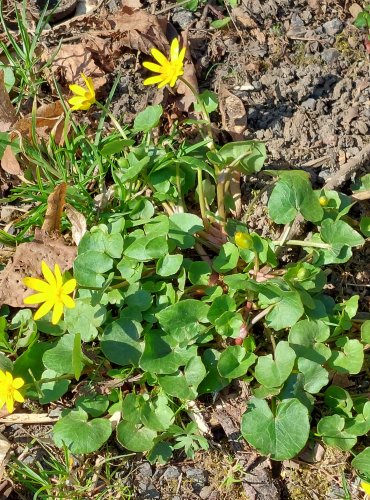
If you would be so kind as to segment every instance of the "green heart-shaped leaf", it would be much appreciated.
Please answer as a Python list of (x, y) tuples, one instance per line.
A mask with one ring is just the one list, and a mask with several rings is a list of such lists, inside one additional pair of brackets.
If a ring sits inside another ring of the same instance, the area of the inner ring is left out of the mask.
[(295, 456), (302, 450), (306, 443), (308, 438), (310, 429), (308, 411), (306, 407), (296, 399), (291, 399), (285, 400), (278, 404), (277, 408), (276, 415), (273, 414), (266, 401), (254, 398), (249, 401), (246, 412), (242, 415), (241, 430), (243, 437), (263, 455), (269, 455), (274, 460), (284, 460), (289, 459)]
[(61, 418), (55, 425), (53, 431), (54, 442), (58, 447), (62, 447), (64, 443), (73, 454), (85, 454), (93, 452), (100, 448), (109, 438), (112, 432), (112, 427), (110, 421), (103, 419), (96, 419), (89, 421), (87, 413), (81, 409), (69, 412), (71, 413)]
[(274, 356), (274, 359), (271, 354), (269, 355), (259, 357), (255, 369), (255, 377), (259, 383), (267, 387), (278, 387), (289, 377), (294, 365), (296, 357), (294, 350), (289, 345), (287, 341), (280, 341), (277, 345)]

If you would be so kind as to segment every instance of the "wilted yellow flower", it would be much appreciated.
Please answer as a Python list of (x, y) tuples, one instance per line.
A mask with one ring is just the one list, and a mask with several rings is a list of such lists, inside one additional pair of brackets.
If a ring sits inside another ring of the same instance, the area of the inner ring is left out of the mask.
[(73, 84), (69, 85), (70, 90), (75, 94), (68, 102), (72, 106), (71, 109), (74, 110), (87, 110), (96, 102), (94, 85), (91, 77), (86, 77), (82, 72), (81, 76), (86, 84), (86, 88), (83, 87), (77, 84)]
[(69, 295), (76, 289), (76, 279), (71, 279), (63, 283), (63, 280), (60, 268), (56, 263), (54, 267), (54, 274), (45, 262), (42, 260), (42, 272), (46, 281), (37, 278), (27, 277), (23, 279), (25, 285), (40, 293), (33, 294), (24, 299), (24, 304), (36, 304), (44, 302), (35, 313), (34, 319), (37, 320), (44, 316), (53, 308), (52, 323), (57, 324), (62, 316), (64, 306), (68, 308), (75, 308), (75, 301)]
[(143, 81), (144, 85), (158, 84), (158, 88), (161, 88), (168, 84), (172, 87), (174, 86), (178, 78), (184, 74), (184, 59), (186, 50), (185, 46), (180, 50), (178, 39), (174, 38), (170, 47), (170, 58), (169, 60), (156, 48), (151, 49), (151, 55), (160, 64), (156, 64), (151, 62), (144, 62), (143, 66), (151, 71), (160, 75), (150, 77)]
[(24, 399), (22, 395), (18, 390), (24, 385), (24, 380), (21, 378), (13, 378), (12, 374), (8, 371), (4, 372), (0, 369), (0, 410), (5, 404), (9, 413), (11, 413), (14, 411), (14, 401), (20, 402), (24, 402)]
[(370, 496), (370, 483), (366, 482), (362, 480), (361, 482), (361, 486), (362, 490), (366, 493), (367, 496)]

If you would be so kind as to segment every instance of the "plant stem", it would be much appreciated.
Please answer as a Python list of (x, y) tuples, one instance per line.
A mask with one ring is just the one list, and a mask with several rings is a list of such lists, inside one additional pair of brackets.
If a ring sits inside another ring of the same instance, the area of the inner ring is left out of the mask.
[(206, 122), (207, 134), (211, 140), (209, 144), (210, 149), (215, 149), (215, 148), (212, 131), (210, 118), (207, 110), (204, 105), (203, 101), (200, 99), (199, 94), (193, 85), (192, 85), (184, 78), (179, 76), (179, 80), (185, 84), (189, 89), (195, 97), (196, 101), (199, 106), (201, 110), (201, 113), (205, 122)]
[(95, 103), (101, 110), (105, 112), (106, 116), (108, 116), (111, 120), (114, 125), (124, 139), (127, 139), (127, 135), (126, 134), (117, 120), (113, 114), (103, 105), (100, 102), (96, 101)]
[(261, 319), (267, 315), (275, 305), (276, 304), (272, 304), (258, 314), (251, 320), (251, 325), (255, 324)]
[(182, 193), (181, 186), (180, 171), (180, 167), (179, 163), (176, 162), (176, 183), (178, 194), (179, 204), (179, 208), (178, 212), (180, 213), (184, 213), (186, 211), (185, 208), (185, 204)]
[(209, 221), (207, 217), (206, 210), (205, 195), (204, 197), (203, 183), (202, 172), (201, 168), (197, 168), (197, 172), (198, 190), (199, 202), (202, 219), (206, 229), (207, 229), (209, 225)]
[[(284, 244), (288, 246), (290, 245), (294, 245), (298, 246), (325, 249), (330, 249), (333, 247), (329, 244), (328, 244), (312, 241), (291, 240), (287, 240)], [(274, 245), (281, 246), (281, 240), (277, 240), (279, 241), (273, 241)]]

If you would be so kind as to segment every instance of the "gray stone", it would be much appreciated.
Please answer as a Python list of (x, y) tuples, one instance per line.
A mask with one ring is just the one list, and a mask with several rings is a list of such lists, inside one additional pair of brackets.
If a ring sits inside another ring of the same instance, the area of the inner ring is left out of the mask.
[(187, 477), (191, 482), (195, 483), (200, 486), (205, 486), (207, 479), (205, 471), (201, 469), (194, 468), (190, 468), (185, 471)]
[(307, 99), (300, 104), (304, 107), (304, 108), (314, 110), (316, 106), (316, 100), (312, 98), (309, 98)]
[(138, 477), (139, 475), (143, 477), (152, 477), (152, 469), (150, 464), (148, 463), (150, 462), (144, 462), (144, 463), (140, 465), (137, 469), (136, 475), (137, 473)]
[(200, 498), (203, 500), (208, 500), (213, 492), (213, 487), (211, 486), (204, 486), (201, 490), (199, 494)]
[(368, 131), (368, 126), (364, 121), (360, 120), (358, 120), (355, 124), (356, 127), (359, 132), (363, 135), (367, 135)]
[(337, 49), (333, 48), (327, 48), (329, 49), (325, 49), (321, 54), (321, 58), (328, 64), (331, 64), (337, 61), (337, 60), (340, 56), (340, 52)]
[(168, 481), (169, 480), (176, 480), (179, 478), (180, 474), (180, 472), (178, 468), (173, 466), (171, 466), (167, 468), (163, 474), (162, 478)]
[(304, 36), (306, 32), (306, 29), (302, 20), (296, 13), (293, 13), (291, 19), (290, 27), (287, 33), (287, 37), (292, 37), (292, 38)]
[(57, 407), (51, 410), (50, 409), (49, 416), (52, 417), (60, 417), (63, 410), (63, 408)]
[(343, 30), (344, 25), (343, 24), (338, 18), (335, 18), (323, 24), (323, 28), (327, 35), (331, 36), (335, 35)]
[(178, 9), (173, 9), (172, 20), (173, 23), (177, 23), (179, 25), (181, 29), (185, 29), (192, 22), (194, 18), (193, 13), (189, 11), (182, 8), (176, 8)]

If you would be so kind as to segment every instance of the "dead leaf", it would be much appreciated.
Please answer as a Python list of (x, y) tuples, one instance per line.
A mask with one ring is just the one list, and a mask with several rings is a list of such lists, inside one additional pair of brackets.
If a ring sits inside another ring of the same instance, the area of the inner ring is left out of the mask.
[(47, 208), (44, 221), (41, 230), (45, 233), (49, 234), (54, 233), (60, 234), (62, 213), (65, 205), (65, 199), (67, 184), (63, 182), (56, 186), (53, 191), (48, 197), (47, 202)]
[(35, 123), (36, 135), (45, 140), (49, 139), (50, 135), (54, 136), (56, 144), (61, 145), (64, 141), (64, 132), (65, 120), (64, 109), (60, 100), (40, 106), (37, 110), (35, 119), (31, 114), (18, 120), (12, 128), (17, 131), (23, 136), (31, 140), (33, 123)]
[(16, 307), (20, 308), (24, 307), (23, 299), (31, 293), (30, 289), (23, 284), (22, 279), (27, 276), (37, 277), (41, 277), (41, 261), (44, 260), (52, 269), (56, 262), (63, 272), (71, 268), (75, 259), (77, 251), (76, 247), (72, 246), (67, 246), (62, 238), (58, 239), (53, 239), (45, 235), (41, 235), (42, 239), (28, 243), (22, 243), (17, 247), (12, 260), (0, 273), (0, 305), (6, 304), (12, 307)]
[(256, 23), (249, 15), (246, 11), (244, 5), (242, 5), (238, 7), (233, 7), (232, 12), (233, 17), (237, 23), (241, 25), (245, 28), (256, 28), (258, 27)]
[[(240, 98), (229, 92), (225, 86), (221, 85), (219, 91), (219, 103), (223, 129), (229, 132), (235, 142), (244, 139), (244, 133), (247, 127), (247, 114), (243, 103)], [(231, 211), (236, 218), (240, 218), (242, 209), (240, 183), (241, 175), (239, 171), (234, 171), (230, 183), (230, 193), (233, 199), (235, 209)]]
[[(81, 76), (81, 72), (93, 79), (95, 90), (97, 91), (106, 84), (107, 79), (103, 70), (95, 63), (92, 52), (85, 43), (75, 44), (76, 45), (68, 44), (63, 45), (52, 62), (50, 70), (63, 82), (69, 83), (76, 83), (85, 86), (85, 84)], [(56, 48), (44, 51), (43, 60), (48, 60)], [(52, 77), (48, 79), (52, 82)]]
[(72, 227), (71, 231), (73, 240), (76, 245), (78, 245), (83, 237), (87, 230), (87, 226), (86, 219), (83, 214), (76, 210), (75, 208), (68, 204), (66, 204), (65, 209), (66, 214), (71, 223)]
[(9, 95), (5, 87), (4, 78), (4, 72), (0, 69), (0, 132), (7, 132), (16, 120), (16, 114), (13, 106), (10, 100)]
[(363, 10), (361, 6), (356, 3), (350, 5), (348, 9), (353, 18), (356, 18), (358, 14), (362, 12)]
[(243, 103), (241, 99), (227, 90), (227, 89), (224, 85), (220, 85), (219, 94), (219, 103), (223, 129), (229, 132), (235, 142), (243, 139), (243, 135), (247, 127), (247, 114)]
[(4, 171), (11, 175), (19, 176), (23, 175), (23, 173), (18, 161), (10, 145), (7, 145), (4, 151), (3, 155), (1, 159), (1, 166)]
[(109, 16), (107, 19), (114, 31), (121, 34), (120, 41), (126, 47), (149, 54), (151, 49), (155, 47), (167, 55), (169, 51), (169, 44), (165, 34), (167, 25), (167, 21), (149, 13), (144, 10), (134, 10), (124, 7), (122, 11)]
[(370, 199), (370, 190), (361, 190), (363, 191), (358, 191), (353, 193), (351, 197), (353, 199), (357, 201), (362, 201)]
[[(179, 97), (176, 102), (176, 105), (179, 110), (188, 112), (191, 107), (195, 102), (195, 98), (193, 94), (187, 85), (180, 81), (177, 86), (177, 94), (182, 97)], [(184, 73), (183, 78), (190, 83), (198, 93), (198, 83), (194, 64), (190, 61), (186, 61), (184, 68)]]

